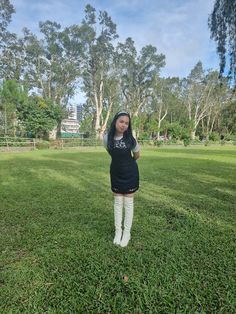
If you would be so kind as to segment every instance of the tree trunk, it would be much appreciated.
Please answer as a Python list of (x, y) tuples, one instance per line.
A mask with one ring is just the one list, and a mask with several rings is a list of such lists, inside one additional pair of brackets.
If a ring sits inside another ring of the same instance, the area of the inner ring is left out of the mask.
[(16, 113), (14, 113), (13, 118), (13, 135), (15, 138), (16, 134), (16, 128), (17, 122)]
[(205, 128), (204, 119), (201, 120), (202, 126), (202, 132), (204, 135), (205, 132)]
[(101, 128), (101, 131), (100, 136), (104, 137), (103, 136), (103, 135), (106, 129), (108, 120), (110, 115), (113, 103), (111, 100), (110, 103), (105, 119), (105, 120)]
[(96, 108), (95, 126), (96, 138), (99, 138), (100, 137), (99, 132), (100, 134), (100, 109), (98, 96), (96, 90), (96, 88), (94, 88), (94, 100)]
[(6, 105), (5, 103), (4, 110), (4, 134), (6, 137), (7, 133), (7, 114)]
[(97, 111), (96, 115), (95, 126), (96, 138), (100, 139), (98, 138), (100, 138), (100, 131), (101, 133), (100, 125), (100, 117)]
[(210, 133), (212, 133), (214, 127), (216, 116), (214, 116), (212, 120), (211, 126), (210, 129)]
[(194, 140), (195, 140), (196, 134), (196, 129), (195, 129), (191, 131), (191, 139)]
[(61, 121), (59, 121), (56, 128), (57, 128), (56, 134), (56, 138), (60, 138), (61, 132)]
[(157, 140), (160, 140), (160, 133), (161, 123), (165, 118), (167, 114), (167, 109), (166, 109), (164, 114), (162, 117), (162, 105), (161, 105), (159, 110), (158, 117), (158, 129), (157, 136)]

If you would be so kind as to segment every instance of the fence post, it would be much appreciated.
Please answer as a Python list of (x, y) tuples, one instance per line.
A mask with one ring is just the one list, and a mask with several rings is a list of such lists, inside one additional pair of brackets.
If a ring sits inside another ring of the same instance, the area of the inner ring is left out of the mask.
[(33, 150), (35, 150), (36, 146), (35, 139), (33, 137)]

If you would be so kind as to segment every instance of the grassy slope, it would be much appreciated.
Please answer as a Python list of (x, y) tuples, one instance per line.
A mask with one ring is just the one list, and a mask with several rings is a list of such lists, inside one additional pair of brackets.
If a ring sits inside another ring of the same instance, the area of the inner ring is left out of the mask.
[[(146, 313), (234, 313), (236, 305), (234, 300), (235, 284), (235, 209), (236, 193), (235, 184), (236, 154), (235, 148), (224, 147), (184, 148), (173, 148), (145, 149), (139, 162), (141, 178), (141, 186), (135, 200), (135, 215), (131, 241), (128, 247), (124, 249), (113, 245), (113, 225), (112, 196), (109, 189), (109, 156), (101, 149), (85, 149), (65, 151), (39, 151), (24, 153), (0, 155), (0, 226), (1, 230), (0, 313)], [(125, 275), (129, 276), (127, 282), (121, 278)]]

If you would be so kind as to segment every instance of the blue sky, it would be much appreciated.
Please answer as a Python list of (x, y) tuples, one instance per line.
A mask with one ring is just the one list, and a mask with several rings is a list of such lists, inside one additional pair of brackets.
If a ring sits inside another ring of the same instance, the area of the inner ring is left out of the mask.
[(68, 26), (74, 24), (80, 24), (84, 14), (83, 12), (86, 4), (90, 4), (95, 7), (97, 11), (102, 10), (106, 10), (111, 17), (114, 23), (116, 23), (120, 41), (124, 41), (128, 37), (132, 37), (138, 50), (148, 44), (154, 45), (157, 49), (158, 53), (163, 53), (166, 57), (166, 65), (160, 74), (163, 76), (175, 76), (184, 77), (188, 75), (196, 63), (200, 60), (202, 61), (205, 69), (213, 68), (218, 70), (218, 58), (216, 54), (216, 45), (210, 38), (210, 34), (207, 24), (208, 17), (213, 8), (214, 0), (109, 0), (93, 0), (89, 1), (79, 0), (10, 0), (16, 10), (9, 28), (13, 31), (19, 34), (24, 26), (29, 27), (35, 34), (39, 31), (38, 26), (38, 22), (48, 20), (59, 22), (63, 26)]

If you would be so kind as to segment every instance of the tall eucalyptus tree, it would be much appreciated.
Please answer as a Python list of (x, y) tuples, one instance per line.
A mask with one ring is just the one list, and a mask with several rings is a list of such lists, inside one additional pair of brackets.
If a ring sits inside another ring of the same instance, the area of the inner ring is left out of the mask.
[(83, 40), (84, 53), (85, 57), (83, 65), (82, 75), (83, 81), (83, 88), (89, 103), (93, 106), (94, 118), (94, 125), (97, 138), (101, 137), (106, 127), (107, 122), (111, 112), (114, 99), (117, 97), (117, 78), (114, 60), (115, 60), (115, 52), (113, 43), (118, 36), (116, 32), (116, 26), (108, 15), (106, 11), (100, 11), (98, 15), (96, 11), (91, 5), (87, 5), (85, 9), (85, 17), (82, 22)]
[(141, 50), (139, 54), (135, 47), (134, 42), (131, 38), (127, 38), (125, 43), (119, 43), (117, 47), (118, 54), (119, 54), (121, 74), (121, 85), (124, 103), (124, 107), (131, 112), (131, 113), (135, 118), (139, 113), (143, 106), (147, 103), (148, 99), (152, 94), (152, 83), (155, 77), (159, 76), (161, 68), (165, 66), (165, 55), (157, 53), (157, 49), (151, 45), (144, 46)]
[[(213, 10), (208, 20), (211, 33), (211, 37), (216, 41), (217, 45), (217, 51), (219, 55), (220, 59), (220, 74), (222, 75), (227, 65), (229, 71), (229, 75), (233, 80), (235, 86), (236, 82), (236, 0), (215, 0)], [(228, 58), (229, 62), (226, 62)]]

